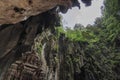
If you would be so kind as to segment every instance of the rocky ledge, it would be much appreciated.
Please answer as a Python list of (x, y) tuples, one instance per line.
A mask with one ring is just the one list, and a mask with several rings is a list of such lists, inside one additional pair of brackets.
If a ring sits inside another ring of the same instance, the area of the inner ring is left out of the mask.
[[(59, 7), (61, 9), (59, 10), (65, 13), (67, 10), (76, 4), (77, 4), (78, 7), (79, 4), (77, 0), (0, 0), (0, 24), (11, 24), (11, 23), (13, 24), (24, 20), (31, 16), (32, 16), (42, 13), (51, 9), (55, 7)], [(75, 4), (74, 3), (75, 1)]]

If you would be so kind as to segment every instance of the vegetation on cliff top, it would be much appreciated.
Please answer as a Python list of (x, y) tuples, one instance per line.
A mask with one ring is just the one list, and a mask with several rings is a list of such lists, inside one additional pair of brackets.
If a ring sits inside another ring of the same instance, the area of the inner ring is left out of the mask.
[[(103, 11), (103, 15), (102, 18), (97, 18), (95, 24), (93, 25), (88, 25), (86, 28), (80, 25), (81, 24), (76, 24), (73, 30), (68, 28), (65, 31), (62, 27), (58, 27), (56, 28), (58, 37), (61, 34), (59, 33), (64, 33), (66, 37), (70, 40), (74, 42), (87, 43), (87, 45), (84, 45), (84, 51), (87, 56), (90, 56), (95, 60), (95, 64), (100, 66), (98, 67), (101, 68), (103, 72), (101, 73), (103, 76), (102, 80), (119, 80), (120, 72), (119, 65), (120, 67), (120, 1), (118, 0), (105, 0), (104, 5), (105, 3), (105, 7)], [(105, 69), (102, 69), (103, 68)]]

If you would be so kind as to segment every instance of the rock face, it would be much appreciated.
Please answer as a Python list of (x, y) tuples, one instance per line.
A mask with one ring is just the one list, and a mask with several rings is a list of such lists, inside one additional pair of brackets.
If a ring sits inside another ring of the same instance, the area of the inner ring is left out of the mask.
[[(90, 71), (86, 68), (84, 67), (89, 67), (89, 64), (86, 64), (86, 59), (84, 55), (84, 53), (79, 43), (75, 42), (72, 42), (67, 39), (64, 34), (60, 34), (60, 35), (58, 38), (57, 32), (53, 33), (52, 33), (50, 29), (46, 29), (34, 39), (34, 42), (30, 49), (29, 49), (24, 52), (22, 52), (20, 51), (21, 56), (18, 56), (18, 50), (15, 54), (17, 54), (11, 57), (8, 57), (14, 59), (11, 65), (5, 64), (3, 68), (2, 66), (0, 69), (4, 69), (1, 71), (3, 76), (0, 76), (1, 80), (81, 80), (99, 80), (97, 79), (93, 79), (95, 78), (94, 74), (88, 72)], [(5, 70), (5, 66), (9, 67)], [(17, 56), (17, 59), (12, 58)], [(25, 48), (25, 46), (22, 46), (22, 48)], [(3, 72), (4, 70), (5, 72), (4, 74)], [(3, 64), (2, 61), (1, 63)], [(92, 63), (92, 60), (91, 61)]]
[[(116, 66), (115, 70), (117, 74), (118, 75), (109, 75), (111, 74), (110, 71), (106, 71), (109, 70), (108, 64), (107, 67), (100, 65), (101, 63), (97, 61), (99, 59), (97, 59), (92, 55), (89, 54), (85, 52), (85, 44), (83, 43), (71, 41), (67, 38), (66, 38), (64, 34), (61, 33), (59, 36), (56, 30), (54, 33), (49, 29), (46, 29), (36, 36), (37, 37), (33, 40), (33, 44), (31, 45), (31, 49), (27, 48), (24, 46), (22, 46), (22, 48), (26, 48), (26, 50), (22, 52), (20, 47), (14, 54), (16, 55), (8, 57), (10, 59), (10, 58), (14, 59), (10, 65), (10, 61), (9, 60), (9, 64), (7, 63), (6, 63), (3, 68), (0, 64), (0, 69), (2, 69), (0, 73), (0, 80), (115, 80), (119, 80), (119, 63), (118, 66)], [(18, 51), (20, 55), (18, 55)], [(3, 64), (3, 62), (0, 63)], [(16, 59), (14, 58), (17, 57)], [(6, 69), (4, 68), (7, 67)], [(113, 77), (115, 76), (116, 78)]]
[(72, 4), (71, 0), (21, 0), (23, 1), (19, 0), (0, 0), (0, 24), (3, 24), (16, 23), (24, 20), (31, 16), (36, 15), (49, 10), (57, 6), (63, 6), (68, 8), (73, 5)]
[(94, 63), (94, 60), (91, 59), (87, 64), (86, 58), (81, 46), (82, 45), (77, 42), (72, 42), (63, 35), (65, 34), (60, 34), (60, 36), (58, 36), (57, 32), (54, 27), (58, 22), (56, 22), (57, 16), (55, 13), (52, 13), (53, 10), (51, 10), (36, 16), (32, 17), (31, 16), (28, 20), (12, 25), (4, 25), (0, 26), (0, 38), (1, 36), (0, 43), (0, 69), (0, 80), (81, 80), (100, 80), (94, 75), (97, 73), (91, 73), (90, 69), (94, 69), (94, 66), (98, 67), (95, 63), (92, 68), (89, 63)]
[[(102, 70), (102, 68), (96, 63), (94, 58), (90, 55), (86, 55), (84, 51), (84, 43), (76, 42), (71, 41), (67, 38), (62, 33), (58, 35), (57, 31), (55, 30), (55, 26), (60, 24), (59, 23), (59, 17), (56, 6), (59, 6), (61, 12), (66, 12), (68, 8), (75, 5), (79, 6), (79, 4), (77, 0), (28, 0), (1, 0), (0, 3), (0, 24), (2, 24), (0, 27), (0, 80), (107, 80), (108, 78), (104, 77), (106, 71)], [(118, 72), (118, 76), (119, 74), (119, 68), (115, 68), (115, 71)], [(26, 21), (22, 21), (25, 17), (29, 17)], [(9, 23), (16, 23), (14, 24), (7, 24)], [(115, 80), (113, 79), (111, 78), (111, 80)], [(21, 21), (23, 22), (18, 22)]]
[(41, 66), (39, 65), (40, 61), (39, 63), (39, 58), (40, 57), (36, 56), (35, 52), (26, 52), (25, 54), (24, 52), (20, 60), (15, 61), (15, 64), (14, 62), (8, 70), (7, 74), (5, 74), (4, 80), (32, 80), (30, 79), (37, 80), (43, 80), (41, 79), (46, 76), (42, 75), (44, 76), (39, 76), (43, 74), (41, 68), (40, 70)]
[[(53, 18), (57, 17), (54, 15), (53, 15), (50, 11), (46, 12), (42, 14), (38, 15), (34, 17), (30, 17), (27, 21), (22, 22), (12, 25), (4, 25), (0, 26), (0, 38), (1, 36), (0, 42), (1, 46), (0, 44), (0, 65), (1, 63), (0, 68), (0, 80), (4, 80), (2, 79), (7, 77), (2, 76), (6, 74), (6, 72), (13, 62), (17, 61), (18, 60), (19, 62), (19, 58), (22, 57), (22, 53), (25, 53), (32, 50), (32, 48), (31, 50), (33, 43), (34, 45), (34, 38), (39, 34), (46, 28), (50, 26), (47, 25), (51, 25), (48, 23), (50, 22), (49, 19), (55, 19)], [(53, 21), (51, 20), (51, 24)]]
[[(119, 78), (120, 72), (120, 64), (118, 64), (112, 69), (110, 68), (108, 64), (104, 62), (104, 59), (99, 59), (100, 57), (103, 58), (105, 57), (102, 55), (94, 56), (93, 57), (92, 52), (90, 47), (90, 52), (87, 48), (85, 43), (77, 41), (79, 42), (72, 41), (65, 37), (66, 36), (62, 33), (59, 34), (55, 27), (54, 26), (60, 24), (58, 23), (59, 18), (54, 9), (56, 9), (55, 8), (48, 11), (35, 16), (29, 18), (25, 21), (14, 24), (5, 24), (0, 26), (0, 76), (0, 80), (120, 80), (120, 76)], [(110, 71), (113, 70), (115, 71)]]

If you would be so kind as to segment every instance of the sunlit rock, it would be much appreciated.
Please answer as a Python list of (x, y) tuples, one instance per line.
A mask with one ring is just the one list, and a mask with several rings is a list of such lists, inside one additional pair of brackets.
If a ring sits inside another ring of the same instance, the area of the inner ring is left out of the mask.
[(72, 7), (72, 2), (69, 0), (0, 0), (0, 24), (3, 24), (16, 23), (26, 19), (31, 16), (37, 15), (38, 14), (49, 10), (57, 6), (62, 6), (67, 7), (67, 10), (71, 5)]

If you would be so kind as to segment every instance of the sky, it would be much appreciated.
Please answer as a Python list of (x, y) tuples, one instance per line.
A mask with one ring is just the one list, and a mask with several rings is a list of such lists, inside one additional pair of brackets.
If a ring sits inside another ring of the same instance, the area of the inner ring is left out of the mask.
[(94, 24), (94, 22), (97, 17), (101, 17), (102, 16), (101, 11), (101, 6), (103, 6), (103, 0), (94, 0), (92, 1), (92, 5), (88, 7), (85, 7), (85, 4), (84, 4), (79, 0), (80, 2), (81, 9), (79, 9), (76, 7), (73, 8), (68, 10), (69, 11), (65, 14), (61, 14), (63, 17), (62, 22), (64, 27), (67, 27), (65, 26), (73, 28), (76, 23), (79, 23), (85, 26), (87, 26), (89, 24)]

